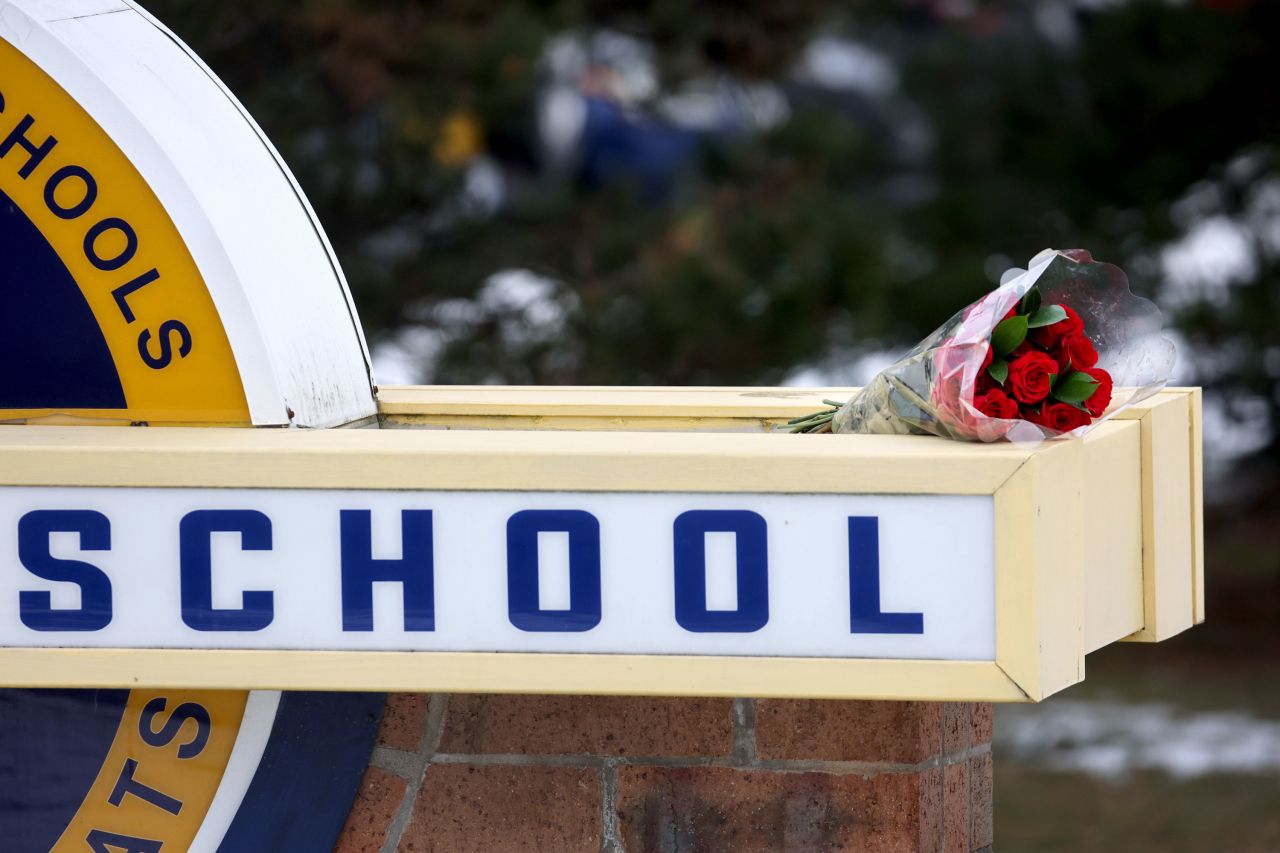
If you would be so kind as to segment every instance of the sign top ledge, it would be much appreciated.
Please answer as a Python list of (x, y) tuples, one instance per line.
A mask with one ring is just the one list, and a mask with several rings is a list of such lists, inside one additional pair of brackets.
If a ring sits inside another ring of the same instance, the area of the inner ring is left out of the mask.
[[(214, 452), (296, 451), (300, 452), (419, 451), (448, 450), (514, 452), (534, 444), (543, 449), (569, 448), (581, 452), (624, 448), (685, 455), (703, 453), (710, 447), (730, 447), (749, 453), (756, 450), (782, 455), (845, 457), (853, 458), (880, 455), (950, 458), (980, 454), (991, 459), (1025, 459), (1067, 443), (1060, 441), (1045, 442), (1033, 448), (1007, 443), (958, 442), (930, 436), (878, 435), (800, 436), (777, 430), (761, 433), (710, 430), (695, 432), (569, 430), (564, 431), (514, 430), (497, 432), (483, 429), (255, 429), (183, 427), (152, 428), (117, 426), (0, 424), (0, 453), (31, 451), (94, 451), (106, 449), (126, 451), (204, 450)], [(1110, 429), (1115, 424), (1100, 424), (1094, 431)]]
[[(631, 415), (641, 417), (677, 417), (722, 418), (726, 417), (791, 418), (822, 406), (824, 399), (846, 400), (861, 389), (854, 387), (832, 387), (598, 386), (546, 386), (442, 385), (438, 386), (380, 386), (377, 392), (379, 411), (383, 416), (443, 415), (576, 416)], [(1137, 418), (1154, 403), (1149, 399), (1116, 416), (1121, 419)], [(1172, 394), (1191, 395), (1200, 393), (1197, 387), (1172, 387), (1163, 389), (1158, 396)]]
[(1137, 423), (1101, 423), (1086, 441), (1052, 441), (1030, 450), (1007, 444), (983, 445), (916, 436), (811, 436), (745, 432), (513, 431), (411, 429), (298, 430), (15, 426), (0, 428), (0, 486), (51, 486), (412, 490), (993, 495), (1033, 460), (1075, 457), (1086, 447), (1134, 432)]

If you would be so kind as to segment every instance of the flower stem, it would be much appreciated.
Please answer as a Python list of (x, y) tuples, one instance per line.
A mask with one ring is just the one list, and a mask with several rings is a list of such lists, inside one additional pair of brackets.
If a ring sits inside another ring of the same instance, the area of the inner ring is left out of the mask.
[(828, 400), (824, 400), (831, 408), (806, 415), (788, 422), (791, 433), (818, 433), (831, 432), (833, 418), (843, 404), (836, 403)]

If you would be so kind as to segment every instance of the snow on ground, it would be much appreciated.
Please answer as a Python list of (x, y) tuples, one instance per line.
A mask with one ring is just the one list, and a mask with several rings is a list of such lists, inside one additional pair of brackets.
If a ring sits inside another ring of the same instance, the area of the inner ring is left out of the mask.
[(1159, 770), (1181, 779), (1220, 773), (1280, 775), (1280, 721), (1263, 719), (1241, 711), (1220, 711), (1185, 713), (1168, 704), (1065, 700), (1053, 700), (1033, 708), (1001, 709), (995, 728), (995, 746), (1000, 756), (1053, 770), (1079, 772), (1110, 779), (1120, 779), (1134, 770)]
[(474, 299), (455, 298), (440, 301), (429, 307), (430, 325), (408, 326), (372, 349), (374, 381), (380, 385), (412, 384), (432, 381), (441, 353), (452, 340), (462, 337), (482, 322), (496, 322), (502, 344), (513, 351), (553, 341), (561, 335), (570, 313), (577, 309), (577, 297), (555, 280), (526, 269), (505, 269), (487, 278)]

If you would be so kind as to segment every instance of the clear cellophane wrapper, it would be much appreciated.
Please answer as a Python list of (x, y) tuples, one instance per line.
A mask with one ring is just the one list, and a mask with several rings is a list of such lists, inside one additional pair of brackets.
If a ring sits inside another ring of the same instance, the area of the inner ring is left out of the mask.
[[(1162, 335), (1162, 316), (1155, 304), (1130, 292), (1125, 274), (1113, 265), (1094, 261), (1086, 251), (1045, 250), (1032, 259), (1027, 270), (1013, 269), (1005, 273), (998, 288), (956, 314), (893, 365), (877, 374), (864, 388), (837, 411), (832, 422), (832, 432), (874, 434), (930, 434), (952, 439), (989, 442), (1004, 439), (1027, 445), (1063, 435), (1075, 436), (1163, 388), (1171, 377), (1176, 355), (1173, 342)], [(1063, 434), (1025, 420), (991, 418), (974, 407), (975, 394), (994, 328), (1033, 286), (1039, 288), (1043, 305), (1060, 304), (1073, 308), (1083, 320), (1085, 333), (1098, 350), (1098, 366), (1110, 372), (1115, 387), (1110, 404), (1091, 424)]]

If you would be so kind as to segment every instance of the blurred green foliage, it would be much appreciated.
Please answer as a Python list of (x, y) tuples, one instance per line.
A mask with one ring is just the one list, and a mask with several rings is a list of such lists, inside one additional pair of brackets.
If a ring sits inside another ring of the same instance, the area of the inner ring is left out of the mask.
[[(1280, 162), (1280, 4), (1239, 0), (1191, 3), (980, 3), (961, 13), (942, 13), (943, 3), (816, 0), (730, 2), (497, 0), (151, 0), (149, 8), (195, 48), (240, 97), (290, 163), (336, 246), (373, 344), (407, 328), (439, 329), (442, 349), (423, 364), (421, 380), (441, 382), (624, 383), (770, 383), (833, 352), (849, 355), (913, 342), (992, 285), (993, 277), (1045, 247), (1084, 247), (1127, 270), (1137, 291), (1160, 298), (1168, 292), (1162, 253), (1208, 219), (1224, 217), (1244, 230), (1250, 263), (1234, 282), (1168, 302), (1197, 356), (1192, 372), (1229, 404), (1252, 407), (1280, 426)], [(652, 47), (660, 94), (706, 78), (778, 83), (789, 97), (788, 119), (761, 132), (705, 135), (671, 187), (654, 196), (628, 181), (587, 181), (575, 170), (550, 168), (537, 141), (539, 96), (548, 81), (544, 51), (557, 34), (603, 30), (631, 34)], [(817, 93), (794, 84), (796, 60), (821, 32), (853, 40), (891, 62), (897, 85), (881, 96)], [(565, 319), (552, 335), (511, 336), (497, 316), (457, 313), (494, 272), (530, 269), (554, 281)], [(456, 203), (475, 151), (501, 166), (506, 198), (498, 211), (474, 211)]]

